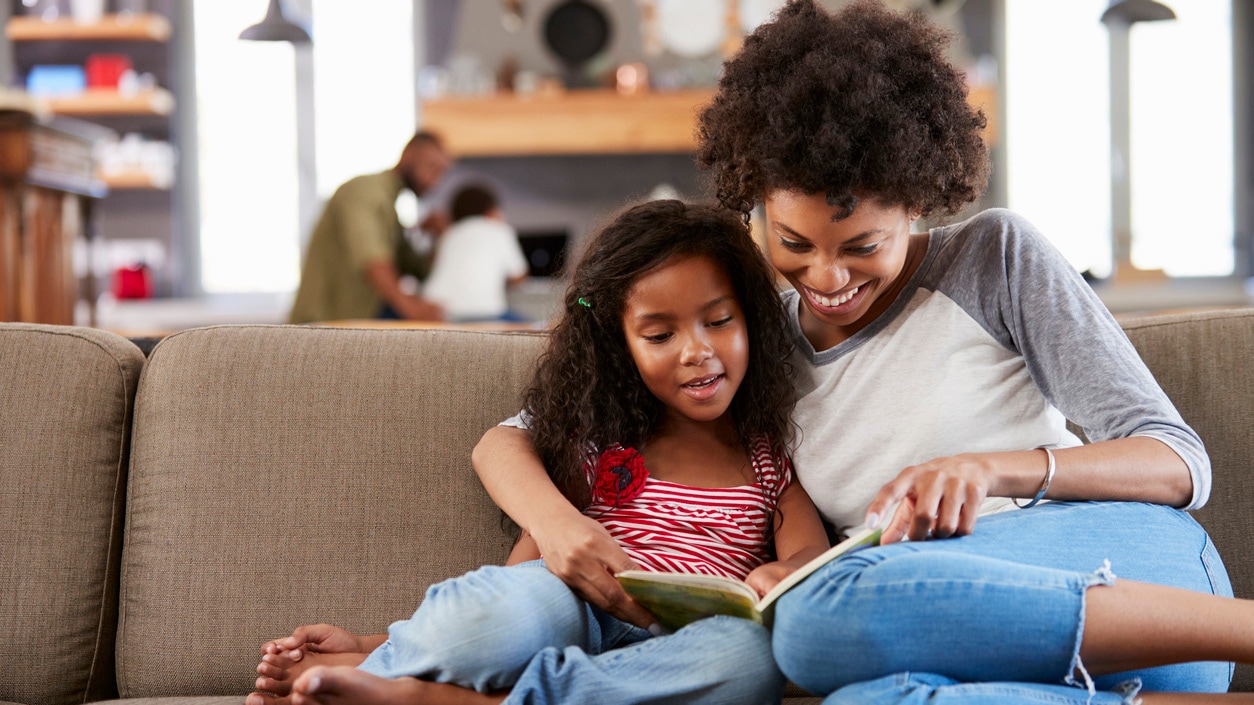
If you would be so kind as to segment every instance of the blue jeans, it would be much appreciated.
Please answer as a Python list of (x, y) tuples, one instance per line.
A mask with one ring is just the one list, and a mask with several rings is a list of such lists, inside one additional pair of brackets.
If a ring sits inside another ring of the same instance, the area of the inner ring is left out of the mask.
[[(1091, 702), (1079, 654), (1087, 588), (1124, 578), (1231, 597), (1229, 578), (1205, 531), (1189, 515), (1169, 507), (1135, 503), (1055, 503), (981, 518), (973, 535), (952, 539), (902, 543), (862, 550), (825, 566), (778, 601), (772, 643), (779, 666), (788, 677), (813, 693), (830, 694), (827, 703), (895, 703)], [(1201, 661), (1092, 678), (1097, 693), (1092, 702), (1126, 702), (1139, 681), (1147, 691), (1226, 692), (1233, 664)]]
[(776, 703), (782, 695), (783, 679), (771, 656), (770, 635), (759, 624), (720, 616), (694, 623), (670, 635), (655, 637), (584, 602), (538, 561), (510, 567), (488, 566), (431, 587), (413, 618), (390, 625), (388, 640), (366, 658), (360, 669), (384, 677), (412, 676), (436, 682), (454, 684), (484, 692), (511, 689), (506, 703)]

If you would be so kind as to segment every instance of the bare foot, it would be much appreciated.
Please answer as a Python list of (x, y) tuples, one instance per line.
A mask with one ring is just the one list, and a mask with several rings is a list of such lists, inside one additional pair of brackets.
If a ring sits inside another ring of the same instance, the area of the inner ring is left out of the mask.
[(504, 701), (505, 694), (483, 694), (473, 690), (447, 684), (439, 684), (408, 677), (386, 679), (354, 668), (342, 667), (316, 667), (304, 672), (292, 685), (292, 705), (419, 705), (495, 705)]
[[(368, 655), (363, 653), (306, 653), (300, 654), (290, 652), (280, 654), (268, 653), (262, 656), (262, 661), (257, 667), (258, 677), (255, 682), (256, 692), (249, 695), (245, 705), (291, 705), (290, 697), (293, 682), (306, 671), (316, 666), (340, 666), (355, 667), (361, 664)], [(299, 659), (292, 657), (299, 654)]]

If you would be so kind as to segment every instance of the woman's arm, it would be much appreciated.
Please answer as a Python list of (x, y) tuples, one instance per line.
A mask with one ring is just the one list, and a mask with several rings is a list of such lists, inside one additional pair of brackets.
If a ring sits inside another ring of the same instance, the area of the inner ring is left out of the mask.
[[(974, 529), (981, 504), (987, 496), (1030, 498), (1036, 495), (1047, 471), (1047, 455), (1041, 450), (971, 454), (940, 458), (904, 470), (881, 490), (868, 508), (867, 525), (887, 525), (881, 542), (890, 544), (907, 536), (912, 540), (970, 534)], [(1044, 498), (1064, 500), (1116, 500), (1152, 502), (1180, 507), (1188, 504), (1193, 493), (1188, 466), (1170, 447), (1152, 437), (1134, 436), (1053, 451), (1057, 469)], [(890, 520), (888, 514), (896, 504), (898, 508)]]
[[(953, 237), (939, 287), (1005, 349), (1019, 353), (1033, 382), (1046, 400), (1085, 431), (1092, 444), (1055, 451), (1058, 467), (1046, 497), (1057, 499), (1143, 501), (1190, 508), (1201, 507), (1209, 492), (1210, 466), (1200, 439), (1184, 422), (1105, 306), (1062, 255), (1028, 221), (1008, 211), (994, 210), (968, 220), (961, 235)], [(939, 458), (904, 470), (878, 494), (867, 512), (867, 522), (885, 524), (895, 502), (902, 503), (883, 540), (890, 542), (907, 533), (913, 539), (971, 533), (981, 501), (988, 496), (1035, 497), (1046, 473), (1047, 459), (1043, 450), (1022, 450), (1013, 452), (970, 454)], [(1042, 437), (1038, 443), (1069, 445), (1060, 438)], [(1008, 409), (1007, 423), (1015, 423), (1013, 409)]]
[(495, 503), (532, 537), (548, 568), (585, 600), (630, 623), (647, 628), (656, 624), (656, 619), (646, 610), (630, 599), (613, 576), (620, 571), (638, 568), (600, 524), (579, 512), (561, 493), (549, 477), (534, 449), (527, 431), (512, 427), (498, 426), (488, 430), (472, 452), (472, 463), (484, 486)]
[(779, 500), (775, 516), (774, 535), (775, 550), (779, 560), (762, 565), (750, 572), (745, 581), (761, 595), (765, 595), (782, 579), (814, 558), (830, 547), (830, 543), (816, 507), (800, 484), (794, 481), (786, 487)]

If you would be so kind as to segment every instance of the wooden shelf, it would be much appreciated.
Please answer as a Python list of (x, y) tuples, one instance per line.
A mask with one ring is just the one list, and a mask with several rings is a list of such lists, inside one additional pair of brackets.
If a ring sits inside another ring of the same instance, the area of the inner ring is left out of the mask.
[(695, 150), (695, 128), (698, 111), (714, 96), (712, 88), (622, 96), (612, 91), (598, 90), (573, 91), (552, 95), (518, 96), (510, 94), (437, 99), (424, 102), (422, 113), (424, 127), (440, 134), (451, 153), (458, 157), (657, 153), (686, 153)]
[(167, 191), (172, 187), (173, 183), (155, 179), (150, 173), (139, 171), (105, 173), (98, 174), (98, 179), (104, 183), (110, 190), (158, 190)]
[[(423, 126), (441, 135), (452, 153), (459, 157), (528, 156), (594, 154), (673, 153), (693, 152), (697, 143), (695, 136), (697, 113), (714, 95), (712, 88), (622, 96), (611, 91), (589, 90), (526, 97), (504, 94), (476, 97), (455, 97), (430, 100), (423, 104)], [(975, 87), (970, 93), (970, 103), (984, 109), (989, 121), (984, 137), (992, 144), (999, 138), (995, 90)]]
[(19, 16), (10, 18), (6, 27), (7, 37), (12, 41), (65, 41), (80, 40), (165, 42), (171, 36), (171, 25), (165, 17), (158, 14), (145, 13), (132, 15), (106, 15), (100, 22), (93, 24), (80, 24), (68, 19), (46, 22), (37, 17)]
[(73, 116), (146, 115), (167, 116), (174, 110), (174, 96), (165, 89), (158, 88), (153, 90), (124, 95), (111, 90), (90, 89), (79, 95), (41, 99), (50, 111), (58, 114)]

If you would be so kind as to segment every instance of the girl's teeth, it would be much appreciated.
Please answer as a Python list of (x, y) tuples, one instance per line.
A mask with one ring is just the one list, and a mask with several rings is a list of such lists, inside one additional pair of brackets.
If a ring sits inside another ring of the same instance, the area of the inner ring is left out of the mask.
[(814, 297), (820, 304), (826, 307), (832, 307), (842, 305), (851, 299), (858, 291), (860, 287), (851, 290), (845, 294), (834, 298), (829, 298), (815, 293)]

